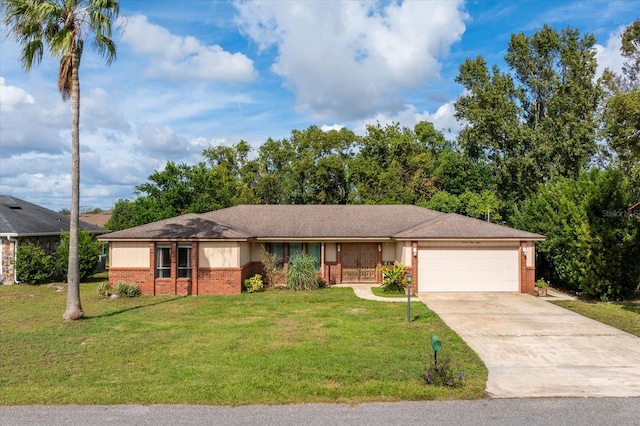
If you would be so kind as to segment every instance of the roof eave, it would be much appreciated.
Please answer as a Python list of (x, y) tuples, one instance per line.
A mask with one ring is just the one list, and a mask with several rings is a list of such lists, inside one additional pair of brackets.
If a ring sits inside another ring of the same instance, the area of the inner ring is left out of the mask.
[(446, 241), (472, 241), (483, 242), (487, 241), (496, 242), (503, 241), (501, 242), (518, 241), (516, 242), (525, 241), (542, 241), (546, 240), (546, 237), (400, 237), (393, 240), (400, 241), (435, 241), (439, 242)]
[[(60, 231), (58, 232), (48, 232), (26, 233), (0, 233), (0, 237), (5, 237), (20, 238), (29, 237), (52, 236), (60, 236), (64, 232), (69, 232), (67, 231)], [(110, 232), (107, 230), (85, 230), (90, 234), (104, 234)]]

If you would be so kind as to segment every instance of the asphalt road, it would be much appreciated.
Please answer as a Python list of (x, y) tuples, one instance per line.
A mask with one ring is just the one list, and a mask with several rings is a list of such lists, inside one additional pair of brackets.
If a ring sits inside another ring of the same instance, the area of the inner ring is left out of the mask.
[(640, 397), (626, 398), (539, 398), (489, 399), (469, 401), (445, 401), (382, 403), (371, 403), (352, 406), (341, 404), (311, 404), (276, 406), (245, 406), (237, 407), (215, 406), (155, 405), (148, 406), (134, 405), (102, 406), (34, 406), (0, 407), (0, 426), (33, 425), (55, 426), (60, 425), (147, 425), (151, 426), (176, 425), (370, 425), (503, 425), (507, 426), (524, 425), (530, 426), (570, 425), (640, 425)]

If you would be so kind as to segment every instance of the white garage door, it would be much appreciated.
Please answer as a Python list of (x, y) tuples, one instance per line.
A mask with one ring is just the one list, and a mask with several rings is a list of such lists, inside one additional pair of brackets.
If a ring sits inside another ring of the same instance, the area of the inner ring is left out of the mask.
[(441, 247), (420, 247), (418, 257), (418, 292), (519, 292), (519, 252), (517, 246), (502, 247), (478, 245), (472, 248), (439, 246)]

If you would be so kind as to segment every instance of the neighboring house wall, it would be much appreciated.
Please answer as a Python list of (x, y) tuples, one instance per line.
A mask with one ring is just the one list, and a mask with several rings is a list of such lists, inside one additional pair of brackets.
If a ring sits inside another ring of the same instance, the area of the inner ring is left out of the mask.
[(60, 236), (36, 236), (30, 237), (12, 238), (10, 242), (7, 238), (2, 238), (1, 247), (2, 256), (0, 269), (1, 275), (1, 284), (15, 284), (15, 273), (16, 247), (20, 247), (20, 245), (29, 243), (37, 246), (43, 249), (49, 255), (53, 254), (56, 250), (60, 242)]
[(2, 238), (0, 242), (1, 246), (1, 261), (0, 268), (1, 274), (0, 279), (2, 284), (14, 284), (15, 248), (15, 241), (9, 241), (8, 239)]

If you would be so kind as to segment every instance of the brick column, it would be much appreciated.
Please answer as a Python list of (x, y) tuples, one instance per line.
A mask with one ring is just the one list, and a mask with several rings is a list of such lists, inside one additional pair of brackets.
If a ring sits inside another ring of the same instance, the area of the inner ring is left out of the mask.
[[(527, 241), (521, 241), (519, 248), (520, 274), (520, 291), (523, 293), (534, 294), (535, 280), (535, 267), (527, 267), (527, 259), (525, 255), (525, 250), (527, 250)], [(532, 256), (534, 255), (533, 250), (530, 251), (533, 253), (527, 254)]]
[(335, 281), (336, 279), (336, 284), (342, 284), (342, 260), (341, 243), (337, 243), (336, 248), (337, 253), (336, 254), (336, 274)]
[(199, 260), (199, 242), (192, 242), (192, 269), (191, 273), (192, 291), (191, 293), (194, 295), (199, 295), (198, 282)]
[(177, 242), (171, 242), (171, 272), (170, 285), (170, 289), (172, 289), (172, 294), (178, 294), (177, 287), (177, 254), (178, 246)]
[(155, 283), (156, 273), (155, 269), (156, 267), (155, 259), (156, 249), (156, 245), (153, 241), (149, 243), (150, 253), (150, 268), (148, 278), (150, 282), (153, 289), (152, 295), (156, 295), (156, 287)]
[(376, 283), (381, 284), (382, 282), (382, 275), (380, 269), (382, 266), (382, 243), (377, 243), (376, 246)]

